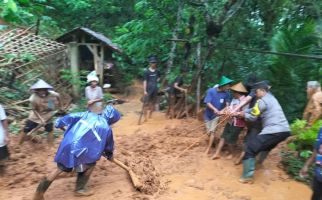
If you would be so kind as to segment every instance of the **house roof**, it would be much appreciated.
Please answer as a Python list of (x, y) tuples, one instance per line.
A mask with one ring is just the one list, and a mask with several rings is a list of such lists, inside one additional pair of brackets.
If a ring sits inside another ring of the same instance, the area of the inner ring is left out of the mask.
[(57, 41), (65, 43), (71, 42), (76, 40), (73, 38), (73, 34), (74, 35), (78, 36), (80, 33), (84, 33), (92, 37), (92, 39), (96, 40), (102, 43), (107, 46), (113, 50), (118, 52), (121, 53), (121, 49), (108, 38), (102, 34), (100, 33), (98, 33), (88, 28), (82, 27), (78, 27), (62, 35), (56, 39)]
[(10, 30), (0, 31), (0, 67), (6, 66), (14, 64), (17, 65), (39, 59), (65, 50), (66, 46), (60, 43), (35, 34), (27, 29), (14, 29)]

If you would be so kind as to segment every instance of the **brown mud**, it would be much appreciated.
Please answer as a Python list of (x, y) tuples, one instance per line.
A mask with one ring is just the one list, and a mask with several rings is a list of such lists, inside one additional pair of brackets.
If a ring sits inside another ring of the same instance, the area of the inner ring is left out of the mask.
[[(98, 162), (89, 182), (89, 187), (96, 193), (92, 196), (86, 198), (74, 197), (73, 192), (75, 185), (75, 174), (71, 173), (60, 176), (50, 187), (45, 195), (45, 200), (72, 200), (83, 199), (96, 200), (115, 199), (128, 200), (132, 199), (137, 200), (211, 200), (215, 199), (222, 200), (301, 200), (310, 199), (311, 192), (309, 187), (290, 179), (279, 167), (279, 149), (275, 149), (270, 155), (262, 168), (256, 171), (254, 185), (245, 185), (237, 182), (242, 170), (242, 165), (235, 166), (232, 160), (227, 160), (224, 156), (218, 160), (212, 160), (204, 153), (207, 143), (206, 139), (195, 146), (179, 158), (174, 158), (203, 135), (204, 128), (195, 129), (202, 124), (195, 119), (171, 120), (165, 118), (164, 113), (156, 112), (149, 121), (141, 125), (137, 125), (141, 104), (138, 96), (131, 95), (128, 103), (116, 107), (124, 114), (122, 120), (113, 126), (114, 136), (116, 146), (115, 157), (131, 167), (140, 179), (144, 186), (141, 192), (137, 191), (132, 187), (130, 179), (126, 171), (103, 158)], [(0, 177), (0, 200), (27, 200), (31, 199), (39, 181), (52, 170), (56, 168), (53, 159), (61, 138), (56, 139), (55, 146), (51, 148), (47, 147), (45, 139), (40, 143), (25, 142), (22, 146), (18, 146), (17, 138), (13, 136), (10, 144), (11, 158), (7, 163), (7, 170), (5, 176)], [(136, 87), (130, 90), (140, 92), (140, 88)]]

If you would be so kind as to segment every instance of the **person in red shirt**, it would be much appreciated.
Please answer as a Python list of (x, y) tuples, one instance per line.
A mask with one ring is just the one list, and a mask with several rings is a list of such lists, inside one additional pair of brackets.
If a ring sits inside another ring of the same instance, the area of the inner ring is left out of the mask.
[[(220, 158), (220, 154), (223, 147), (225, 143), (228, 144), (229, 148), (230, 158), (232, 157), (233, 149), (233, 145), (235, 145), (238, 139), (238, 137), (241, 132), (244, 128), (245, 127), (245, 123), (244, 119), (237, 117), (232, 117), (228, 123), (226, 125), (218, 146), (216, 150), (216, 151), (212, 157), (212, 159), (216, 159)], [(232, 91), (233, 99), (228, 109), (233, 109), (245, 98), (245, 94), (247, 94), (247, 90), (241, 82), (239, 83), (234, 85), (229, 89)]]

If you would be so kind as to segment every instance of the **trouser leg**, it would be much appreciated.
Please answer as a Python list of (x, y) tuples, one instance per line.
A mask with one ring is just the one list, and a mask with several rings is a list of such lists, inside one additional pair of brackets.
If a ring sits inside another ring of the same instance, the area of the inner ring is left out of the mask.
[(322, 182), (317, 181), (315, 177), (314, 176), (312, 187), (313, 193), (311, 199), (312, 200), (322, 200)]
[(47, 139), (48, 144), (51, 146), (53, 146), (54, 139), (54, 135), (53, 131), (49, 131), (51, 132), (48, 132)]
[(34, 195), (33, 200), (44, 200), (44, 194), (47, 190), (51, 184), (57, 177), (57, 176), (63, 172), (62, 170), (58, 169), (51, 174), (47, 177), (44, 178), (39, 184)]
[(263, 163), (266, 159), (269, 154), (270, 151), (261, 151), (258, 155), (257, 159), (256, 164), (262, 165)]
[(248, 140), (246, 144), (245, 155), (243, 159), (243, 172), (242, 176), (240, 180), (242, 182), (247, 182), (253, 178), (255, 167), (255, 158), (260, 152), (264, 151), (268, 152), (272, 149), (279, 143), (287, 138), (290, 134), (289, 132), (283, 132), (281, 133), (270, 134), (258, 135)]

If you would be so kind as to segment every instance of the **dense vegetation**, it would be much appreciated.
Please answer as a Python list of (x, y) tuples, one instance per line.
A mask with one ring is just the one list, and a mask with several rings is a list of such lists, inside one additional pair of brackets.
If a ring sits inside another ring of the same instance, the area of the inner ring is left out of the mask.
[[(54, 39), (64, 32), (79, 26), (87, 27), (108, 36), (123, 49), (124, 54), (116, 56), (118, 60), (118, 68), (126, 73), (120, 82), (127, 83), (132, 79), (141, 77), (144, 69), (147, 65), (147, 57), (152, 54), (157, 55), (160, 61), (159, 67), (163, 75), (162, 87), (173, 80), (182, 67), (188, 68), (189, 72), (185, 82), (191, 86), (189, 102), (199, 102), (197, 95), (217, 83), (221, 75), (225, 75), (237, 81), (244, 81), (250, 74), (255, 74), (263, 79), (268, 79), (272, 85), (272, 91), (280, 102), (289, 120), (293, 122), (292, 127), (293, 139), (288, 145), (288, 149), (283, 152), (282, 163), (288, 173), (298, 179), (298, 172), (307, 158), (311, 155), (312, 145), (316, 137), (318, 128), (322, 125), (321, 119), (312, 127), (308, 129), (304, 121), (294, 119), (300, 118), (307, 100), (305, 88), (307, 80), (316, 80), (321, 81), (322, 73), (322, 54), (322, 0), (220, 0), (216, 1), (210, 0), (2, 0), (0, 4), (0, 17), (12, 26), (27, 27), (33, 26), (37, 33)], [(15, 99), (19, 94), (5, 92), (3, 96)], [(63, 71), (62, 78), (70, 79), (71, 75), (69, 71)], [(290, 53), (284, 55), (278, 53)]]
[(161, 62), (160, 67), (167, 81), (171, 81), (179, 71), (180, 66), (189, 66), (190, 74), (186, 81), (192, 85), (192, 93), (196, 92), (198, 80), (201, 79), (201, 93), (218, 81), (220, 75), (226, 75), (238, 81), (243, 80), (250, 74), (254, 73), (265, 79), (269, 79), (273, 85), (272, 90), (281, 103), (289, 119), (293, 120), (300, 117), (306, 102), (305, 85), (307, 80), (321, 80), (321, 59), (312, 59), (270, 54), (262, 51), (281, 52), (305, 55), (321, 55), (322, 35), (321, 11), (322, 2), (318, 0), (269, 0), (265, 1), (257, 0), (221, 0), (217, 1), (207, 0), (55, 0), (5, 0), (0, 2), (0, 14), (3, 19), (11, 24), (28, 27), (35, 25), (40, 34), (48, 37), (55, 38), (64, 32), (78, 26), (87, 27), (111, 37), (122, 48), (125, 53), (123, 57), (118, 57), (120, 67), (133, 76), (124, 76), (128, 78), (140, 77), (144, 68), (147, 64), (146, 59), (149, 54), (157, 54)]

